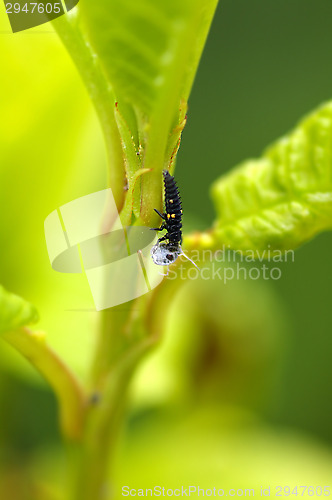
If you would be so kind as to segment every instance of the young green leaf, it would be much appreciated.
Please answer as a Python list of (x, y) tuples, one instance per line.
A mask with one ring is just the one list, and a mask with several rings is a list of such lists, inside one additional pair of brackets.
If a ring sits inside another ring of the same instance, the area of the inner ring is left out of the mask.
[(217, 0), (183, 0), (179, 2), (175, 0), (164, 1), (144, 0), (137, 2), (130, 0), (101, 0), (93, 3), (86, 2), (79, 6), (79, 13), (82, 23), (82, 30), (87, 32), (95, 53), (99, 57), (107, 78), (114, 90), (117, 100), (130, 105), (136, 115), (133, 119), (145, 121), (163, 109), (173, 120), (178, 112), (181, 96), (187, 100)]
[(215, 244), (224, 244), (243, 251), (259, 252), (270, 246), (271, 250), (285, 250), (297, 247), (320, 232), (332, 228), (332, 102), (328, 102), (304, 119), (294, 130), (267, 149), (261, 159), (247, 161), (225, 176), (216, 181), (212, 188), (212, 196), (217, 210), (217, 220), (211, 235)]
[(0, 334), (34, 323), (38, 320), (38, 313), (34, 306), (33, 306), (17, 295), (8, 292), (0, 285)]
[[(116, 121), (121, 138), (127, 173), (142, 167), (148, 169), (141, 179), (141, 192), (137, 189), (138, 197), (133, 205), (141, 209), (140, 216), (142, 223), (150, 223), (154, 208), (161, 205), (162, 168), (173, 162), (185, 120), (183, 115), (201, 54), (218, 0), (157, 0), (143, 0), (136, 2), (129, 0), (101, 0), (97, 2), (81, 2), (66, 19), (57, 19), (54, 24), (81, 70), (82, 75), (97, 106), (102, 123), (113, 135), (113, 143), (108, 147), (114, 152), (108, 156), (117, 160), (110, 167), (110, 171), (119, 170), (119, 174), (113, 177), (117, 181), (110, 187), (117, 192), (123, 189), (123, 166), (118, 156), (118, 142), (114, 127)], [(141, 165), (136, 160), (128, 167), (128, 149), (140, 153)], [(105, 98), (106, 120), (104, 114), (102, 102)], [(119, 118), (122, 124), (119, 128)], [(105, 137), (109, 136), (105, 130)]]

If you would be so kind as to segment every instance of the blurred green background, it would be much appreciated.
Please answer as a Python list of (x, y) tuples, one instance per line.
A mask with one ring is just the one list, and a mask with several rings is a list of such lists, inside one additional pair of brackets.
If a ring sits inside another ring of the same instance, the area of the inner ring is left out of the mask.
[[(332, 234), (322, 234), (295, 253), (295, 262), (282, 264), (282, 277), (279, 281), (221, 284), (188, 283), (180, 291), (165, 322), (166, 338), (160, 350), (148, 358), (133, 382), (129, 412), (117, 464), (119, 484), (134, 482), (143, 486), (168, 482), (169, 487), (196, 482), (210, 486), (217, 481), (238, 488), (274, 483), (283, 485), (332, 482), (332, 367), (332, 320), (330, 300)], [(106, 159), (101, 131), (94, 110), (73, 63), (50, 25), (12, 35), (3, 4), (0, 8), (0, 42), (1, 64), (0, 95), (0, 284), (37, 305), (41, 318), (39, 328), (47, 331), (50, 342), (84, 380), (87, 375), (99, 314), (91, 312), (92, 300), (83, 276), (58, 274), (50, 268), (42, 227), (46, 216), (61, 204), (106, 187)], [(259, 155), (268, 144), (291, 129), (300, 118), (332, 95), (332, 29), (332, 3), (327, 0), (221, 0), (190, 97), (188, 119), (178, 158), (176, 175), (183, 200), (186, 229), (209, 227), (215, 217), (208, 193), (211, 182), (242, 160)], [(55, 486), (65, 467), (61, 464), (55, 400), (39, 376), (5, 344), (0, 345), (0, 458), (3, 466), (0, 475), (0, 498), (11, 490), (11, 499), (38, 498), (62, 488)], [(23, 487), (31, 477), (37, 478), (41, 488), (30, 494)]]
[[(322, 102), (331, 99), (332, 69), (329, 63), (332, 44), (330, 21), (332, 14), (332, 4), (324, 0), (263, 1), (259, 0), (233, 2), (228, 0), (220, 3), (197, 76), (190, 102), (189, 119), (179, 155), (177, 176), (182, 187), (184, 206), (205, 224), (213, 220), (213, 207), (206, 194), (214, 179), (244, 159), (259, 156), (266, 146), (293, 128), (299, 119)], [(332, 442), (332, 400), (329, 396), (331, 388), (332, 320), (330, 309), (332, 262), (330, 258), (332, 247), (332, 234), (321, 235), (295, 253), (295, 262), (283, 268), (283, 278), (273, 284), (284, 303), (291, 327), (288, 356), (283, 377), (283, 389), (279, 395), (272, 418), (275, 422), (295, 425)], [(199, 173), (202, 164), (204, 175)]]

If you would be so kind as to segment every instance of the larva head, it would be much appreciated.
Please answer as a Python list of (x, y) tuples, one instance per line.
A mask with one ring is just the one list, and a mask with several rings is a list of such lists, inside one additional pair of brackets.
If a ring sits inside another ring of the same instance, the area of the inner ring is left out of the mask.
[(163, 244), (159, 242), (153, 246), (151, 250), (151, 254), (153, 261), (156, 265), (160, 265), (167, 266), (173, 263), (181, 253), (181, 248), (172, 246), (168, 244)]

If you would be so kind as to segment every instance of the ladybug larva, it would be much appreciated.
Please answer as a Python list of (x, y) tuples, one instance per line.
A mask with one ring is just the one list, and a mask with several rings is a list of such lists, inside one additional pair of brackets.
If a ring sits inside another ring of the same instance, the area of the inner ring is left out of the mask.
[(154, 263), (158, 265), (168, 266), (174, 262), (180, 254), (182, 255), (195, 265), (197, 268), (197, 265), (183, 252), (181, 247), (182, 241), (182, 207), (180, 194), (175, 180), (168, 170), (163, 170), (163, 175), (165, 195), (165, 213), (161, 213), (156, 209), (153, 210), (162, 218), (163, 222), (159, 228), (150, 228), (153, 230), (159, 231), (166, 230), (165, 235), (159, 238), (157, 242), (151, 249), (151, 255)]

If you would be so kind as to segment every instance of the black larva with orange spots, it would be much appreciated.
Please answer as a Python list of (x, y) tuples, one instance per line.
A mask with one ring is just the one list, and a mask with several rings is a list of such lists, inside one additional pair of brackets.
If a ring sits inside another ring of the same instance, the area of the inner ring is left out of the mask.
[(160, 241), (168, 240), (169, 244), (176, 246), (182, 245), (182, 208), (180, 194), (174, 178), (166, 169), (163, 172), (165, 195), (165, 213), (161, 214), (158, 210), (154, 209), (164, 221), (160, 228), (158, 230), (166, 229), (166, 234), (157, 241)]
[(157, 243), (151, 248), (151, 255), (155, 264), (167, 266), (174, 262), (180, 254), (184, 255), (189, 261), (190, 259), (183, 252), (181, 247), (182, 239), (182, 207), (180, 194), (174, 178), (167, 170), (163, 170), (163, 175), (165, 194), (165, 213), (161, 213), (156, 209), (154, 209), (163, 220), (163, 222), (159, 228), (152, 228), (153, 230), (160, 231), (165, 229), (166, 231), (165, 235), (158, 239)]

